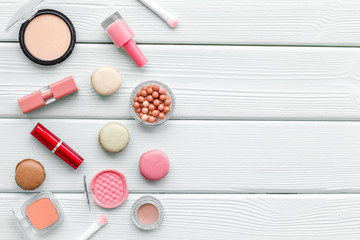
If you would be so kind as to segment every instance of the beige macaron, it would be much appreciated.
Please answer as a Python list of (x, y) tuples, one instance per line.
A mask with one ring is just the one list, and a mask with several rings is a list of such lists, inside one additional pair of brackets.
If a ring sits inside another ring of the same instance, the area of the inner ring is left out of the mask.
[(109, 66), (105, 66), (99, 68), (95, 70), (91, 77), (91, 82), (94, 89), (98, 94), (108, 96), (106, 95), (111, 95), (115, 93), (120, 87), (122, 83), (122, 79), (119, 71), (117, 68)]
[(125, 149), (128, 144), (130, 139), (130, 135), (129, 134), (128, 129), (119, 123), (115, 122), (113, 122), (106, 124), (100, 131), (98, 137), (99, 143), (102, 148), (106, 151), (111, 153), (115, 153), (120, 152)]

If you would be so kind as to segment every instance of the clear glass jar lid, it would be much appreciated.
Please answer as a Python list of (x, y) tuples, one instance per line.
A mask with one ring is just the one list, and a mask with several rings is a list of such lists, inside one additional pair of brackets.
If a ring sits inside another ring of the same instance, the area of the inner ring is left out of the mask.
[(9, 22), (5, 30), (6, 31), (10, 30), (16, 23), (20, 22), (20, 23), (24, 22), (34, 15), (37, 10), (37, 7), (43, 3), (45, 1), (43, 0), (33, 0), (25, 4), (16, 11), (12, 18)]

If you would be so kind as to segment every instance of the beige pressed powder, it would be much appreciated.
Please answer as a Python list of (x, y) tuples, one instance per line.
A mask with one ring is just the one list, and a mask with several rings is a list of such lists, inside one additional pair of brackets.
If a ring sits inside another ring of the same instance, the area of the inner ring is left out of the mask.
[(134, 203), (134, 204), (132, 208), (132, 219), (135, 225), (139, 228), (143, 230), (152, 230), (160, 226), (161, 223), (164, 217), (164, 210), (162, 205), (160, 201), (157, 199), (151, 196), (144, 196), (140, 198)]
[(138, 219), (144, 224), (154, 224), (158, 218), (159, 214), (157, 207), (155, 205), (147, 203), (139, 207), (137, 214)]
[(30, 21), (25, 29), (24, 38), (25, 45), (28, 51), (35, 57), (41, 60), (46, 61), (50, 61), (55, 60), (61, 57), (66, 53), (70, 46), (71, 42), (71, 33), (68, 24), (64, 20), (57, 16), (52, 14), (43, 14), (38, 16), (37, 16)]
[(69, 57), (73, 51), (76, 44), (76, 33), (75, 28), (70, 19), (65, 14), (53, 9), (39, 9), (44, 0), (30, 0), (16, 11), (6, 27), (6, 32), (18, 24), (16, 23), (21, 23), (21, 26), (19, 30), (19, 42), (21, 49), (27, 58), (33, 62), (40, 65), (49, 66), (61, 63)]

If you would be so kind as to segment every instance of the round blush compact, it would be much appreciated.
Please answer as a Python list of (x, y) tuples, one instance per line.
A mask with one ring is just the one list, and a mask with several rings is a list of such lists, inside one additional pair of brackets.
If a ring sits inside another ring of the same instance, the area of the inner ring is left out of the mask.
[[(119, 206), (127, 199), (128, 195), (127, 189), (126, 180), (125, 176), (121, 173), (115, 170), (103, 170), (95, 175), (91, 182), (90, 188), (92, 195), (93, 201), (98, 205), (104, 208), (114, 208)], [(89, 206), (90, 206), (90, 201), (88, 196), (89, 196), (86, 185), (86, 178), (84, 178), (84, 184)]]
[[(32, 0), (19, 9), (11, 20), (7, 28), (8, 31), (16, 22), (23, 21), (19, 33), (19, 41), (22, 51), (31, 61), (41, 65), (54, 65), (60, 63), (69, 57), (75, 47), (76, 37), (75, 29), (72, 23), (68, 17), (62, 13), (58, 11), (50, 9), (35, 10), (44, 0)], [(30, 14), (34, 12), (36, 14)]]
[(164, 210), (162, 205), (160, 201), (157, 199), (151, 196), (143, 196), (135, 202), (132, 208), (132, 219), (135, 225), (139, 228), (143, 230), (151, 230), (156, 228), (160, 225), (163, 220), (164, 216)]

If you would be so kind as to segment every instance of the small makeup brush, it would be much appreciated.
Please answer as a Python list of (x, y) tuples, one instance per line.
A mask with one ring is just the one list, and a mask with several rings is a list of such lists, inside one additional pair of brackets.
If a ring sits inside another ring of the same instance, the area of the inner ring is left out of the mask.
[(161, 18), (172, 28), (176, 27), (179, 21), (178, 17), (175, 16), (169, 13), (157, 4), (151, 0), (137, 0), (139, 1), (144, 5), (151, 10)]
[(87, 231), (82, 234), (78, 240), (85, 240), (89, 239), (101, 228), (106, 224), (107, 224), (108, 220), (106, 216), (102, 215), (100, 215), (97, 219), (87, 230)]

